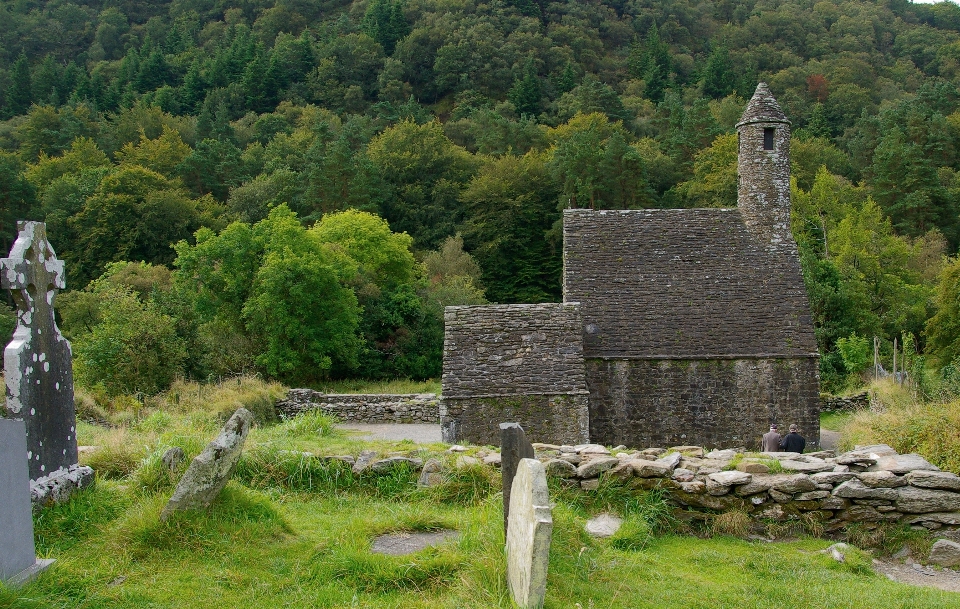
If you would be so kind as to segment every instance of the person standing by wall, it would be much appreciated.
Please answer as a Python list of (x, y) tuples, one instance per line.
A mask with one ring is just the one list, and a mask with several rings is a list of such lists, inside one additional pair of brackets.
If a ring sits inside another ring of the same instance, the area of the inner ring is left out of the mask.
[(804, 438), (799, 434), (799, 430), (797, 424), (791, 424), (789, 428), (789, 432), (780, 443), (780, 447), (784, 452), (791, 452), (802, 453), (806, 443)]
[(762, 436), (761, 447), (761, 452), (779, 452), (782, 438), (778, 431), (778, 426), (775, 424), (771, 424), (770, 431)]

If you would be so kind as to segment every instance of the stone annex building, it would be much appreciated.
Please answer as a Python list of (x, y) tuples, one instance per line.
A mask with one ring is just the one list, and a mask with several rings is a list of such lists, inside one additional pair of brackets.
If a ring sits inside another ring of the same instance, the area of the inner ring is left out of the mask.
[(445, 312), (446, 327), (440, 415), (445, 442), (499, 443), (499, 422), (518, 421), (534, 441), (573, 444), (588, 442), (639, 447), (684, 445), (756, 447), (771, 423), (798, 423), (810, 446), (819, 445), (818, 353), (796, 245), (790, 231), (790, 124), (765, 83), (759, 84), (739, 123), (738, 202), (737, 209), (565, 210), (563, 220), (563, 303), (448, 307)]

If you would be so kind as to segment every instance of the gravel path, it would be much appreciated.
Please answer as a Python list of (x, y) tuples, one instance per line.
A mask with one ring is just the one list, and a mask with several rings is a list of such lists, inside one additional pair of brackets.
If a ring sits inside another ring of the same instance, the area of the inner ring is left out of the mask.
[(892, 580), (902, 583), (919, 586), (930, 587), (952, 592), (960, 592), (960, 572), (949, 569), (937, 569), (911, 562), (903, 563), (893, 560), (874, 560), (873, 565), (875, 570)]
[(439, 424), (362, 424), (349, 423), (338, 425), (339, 428), (358, 432), (359, 437), (370, 440), (387, 440), (394, 441), (409, 440), (419, 443), (436, 443), (441, 442), (441, 430)]

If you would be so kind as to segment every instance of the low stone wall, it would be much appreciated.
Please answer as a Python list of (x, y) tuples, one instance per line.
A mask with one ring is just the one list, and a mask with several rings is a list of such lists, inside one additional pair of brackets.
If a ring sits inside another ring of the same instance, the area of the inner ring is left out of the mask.
[(291, 417), (302, 412), (317, 409), (342, 421), (365, 423), (439, 423), (439, 397), (433, 393), (419, 394), (326, 394), (310, 389), (290, 389), (285, 399), (276, 402), (276, 410), (281, 417)]
[[(611, 449), (596, 444), (564, 445), (534, 443), (535, 457), (544, 464), (547, 476), (559, 479), (561, 484), (589, 493), (598, 489), (602, 478), (618, 478), (628, 487), (645, 490), (663, 489), (669, 502), (680, 509), (710, 513), (742, 511), (757, 519), (777, 521), (812, 519), (822, 522), (826, 532), (834, 532), (857, 522), (869, 528), (884, 522), (902, 523), (948, 535), (960, 529), (960, 476), (939, 470), (917, 454), (900, 455), (887, 445), (865, 446), (836, 456), (831, 450), (812, 453), (737, 453), (732, 450), (704, 451), (702, 447), (684, 446), (629, 451), (621, 446)], [(482, 448), (473, 455), (430, 459), (426, 464), (419, 458), (390, 457), (377, 460), (374, 452), (365, 452), (358, 456), (328, 456), (320, 459), (345, 461), (357, 474), (368, 469), (375, 474), (387, 474), (398, 462), (421, 472), (420, 483), (423, 487), (442, 483), (447, 469), (479, 465), (500, 467), (501, 455)], [(465, 451), (465, 447), (452, 447), (450, 451)]]
[(902, 522), (931, 529), (960, 526), (960, 476), (941, 471), (917, 454), (900, 455), (887, 445), (868, 446), (836, 456), (830, 451), (800, 455), (796, 453), (757, 453), (739, 454), (731, 450), (718, 450), (706, 453), (700, 447), (679, 447), (627, 452), (614, 449), (614, 453), (599, 445), (571, 446), (539, 445), (538, 458), (544, 460), (548, 475), (558, 476), (588, 491), (598, 488), (600, 476), (621, 478), (636, 489), (664, 489), (674, 504), (695, 510), (722, 511), (739, 510), (757, 518), (779, 520), (814, 518), (823, 522), (827, 531), (834, 531), (852, 523)]
[(847, 397), (837, 397), (833, 396), (827, 397), (822, 397), (820, 406), (821, 412), (852, 412), (869, 409), (871, 405), (870, 397), (868, 393), (864, 392), (859, 394)]

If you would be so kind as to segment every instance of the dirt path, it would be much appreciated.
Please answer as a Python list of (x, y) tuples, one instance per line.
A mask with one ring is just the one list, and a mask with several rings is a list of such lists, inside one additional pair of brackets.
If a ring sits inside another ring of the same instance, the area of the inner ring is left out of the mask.
[(838, 432), (821, 428), (820, 431), (820, 444), (821, 450), (835, 450), (839, 441), (840, 433)]

